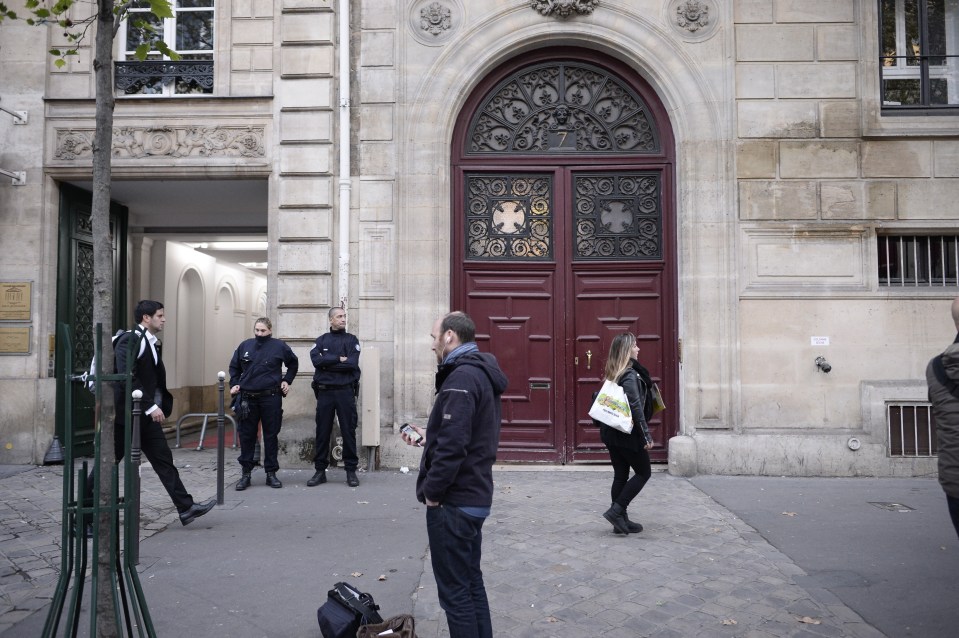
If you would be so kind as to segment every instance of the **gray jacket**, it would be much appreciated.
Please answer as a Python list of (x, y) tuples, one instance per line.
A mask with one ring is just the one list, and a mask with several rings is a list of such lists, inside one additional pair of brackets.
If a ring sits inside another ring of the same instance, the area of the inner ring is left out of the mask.
[[(959, 399), (937, 380), (931, 361), (926, 370), (927, 383), (929, 388), (928, 396), (932, 406), (933, 414), (937, 424), (939, 481), (944, 491), (953, 498), (959, 498)], [(959, 343), (953, 343), (942, 354), (943, 362), (947, 377), (959, 385)]]

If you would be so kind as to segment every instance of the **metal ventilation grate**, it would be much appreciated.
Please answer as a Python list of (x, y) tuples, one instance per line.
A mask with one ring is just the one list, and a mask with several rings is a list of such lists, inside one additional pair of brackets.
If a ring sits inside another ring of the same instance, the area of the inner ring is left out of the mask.
[(938, 445), (935, 422), (932, 413), (930, 403), (889, 403), (887, 407), (889, 453), (891, 457), (927, 457), (936, 456), (938, 452)]
[(878, 240), (878, 263), (879, 285), (887, 287), (959, 287), (959, 235), (879, 235)]

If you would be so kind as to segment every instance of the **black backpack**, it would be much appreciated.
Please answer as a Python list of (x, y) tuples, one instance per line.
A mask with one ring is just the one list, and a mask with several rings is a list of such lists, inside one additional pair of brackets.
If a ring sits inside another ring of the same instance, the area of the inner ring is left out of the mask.
[(323, 638), (355, 638), (358, 630), (361, 625), (384, 622), (378, 612), (379, 606), (375, 604), (373, 598), (370, 594), (361, 592), (345, 582), (337, 582), (328, 593), (328, 600), (317, 610), (317, 617)]

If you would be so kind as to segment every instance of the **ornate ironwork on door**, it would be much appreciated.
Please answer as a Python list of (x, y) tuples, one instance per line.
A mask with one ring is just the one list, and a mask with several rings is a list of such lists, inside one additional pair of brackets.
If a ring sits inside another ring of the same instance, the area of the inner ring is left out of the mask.
[(558, 153), (629, 154), (659, 153), (660, 143), (649, 108), (634, 90), (622, 81), (600, 69), (584, 63), (572, 62), (550, 62), (519, 71), (499, 84), (484, 100), (470, 124), (466, 147), (466, 155), (517, 153), (529, 154)]
[(612, 173), (608, 174), (579, 174), (574, 176), (573, 197), (575, 235), (573, 239), (573, 252), (575, 260), (637, 260), (662, 258), (662, 241), (661, 190), (659, 173)]
[[(94, 350), (93, 341), (93, 309), (94, 285), (94, 267), (93, 244), (82, 241), (76, 241), (76, 260), (75, 264), (76, 274), (75, 293), (73, 301), (74, 313), (74, 321), (71, 326), (73, 342), (75, 346), (74, 355), (74, 362), (81, 366), (88, 365), (92, 359)], [(77, 216), (79, 222), (85, 221), (89, 222), (90, 218)], [(83, 223), (77, 224), (82, 227)]]
[(547, 260), (552, 258), (553, 222), (551, 217), (552, 205), (552, 174), (517, 175), (466, 174), (466, 216), (466, 259), (491, 259)]

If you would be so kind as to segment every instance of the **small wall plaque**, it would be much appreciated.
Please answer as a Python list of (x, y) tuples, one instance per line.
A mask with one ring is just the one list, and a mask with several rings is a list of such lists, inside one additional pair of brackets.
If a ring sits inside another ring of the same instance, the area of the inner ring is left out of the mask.
[(32, 288), (32, 282), (0, 282), (0, 321), (31, 321)]
[(0, 355), (29, 355), (31, 351), (30, 347), (32, 327), (0, 327)]

